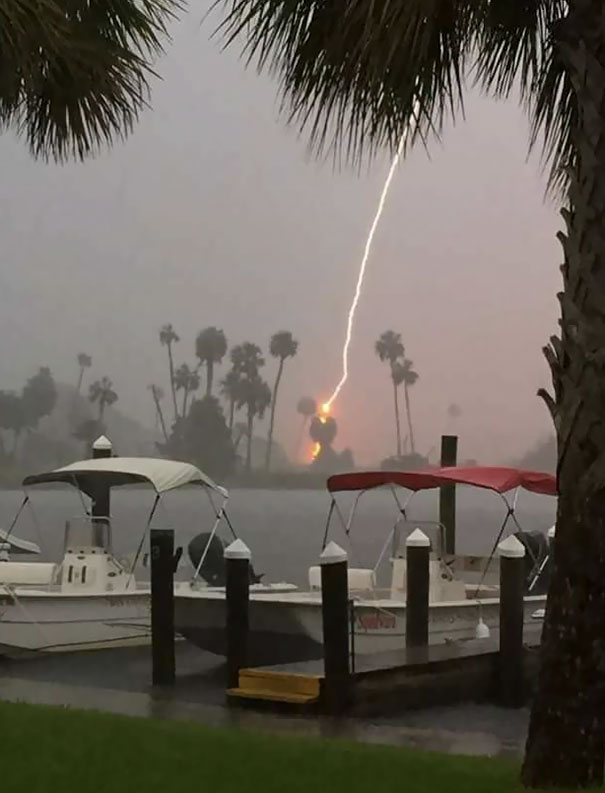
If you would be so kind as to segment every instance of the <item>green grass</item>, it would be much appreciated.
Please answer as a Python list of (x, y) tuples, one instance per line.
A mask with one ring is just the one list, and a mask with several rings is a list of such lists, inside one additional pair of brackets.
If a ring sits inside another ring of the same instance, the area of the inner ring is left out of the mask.
[(459, 757), (405, 749), (325, 740), (267, 736), (233, 729), (210, 728), (184, 722), (160, 721), (32, 705), (0, 703), (0, 785), (3, 793), (181, 793), (329, 793), (368, 793), (401, 791), (405, 793), (510, 793), (518, 788), (518, 769), (513, 762), (501, 759)]

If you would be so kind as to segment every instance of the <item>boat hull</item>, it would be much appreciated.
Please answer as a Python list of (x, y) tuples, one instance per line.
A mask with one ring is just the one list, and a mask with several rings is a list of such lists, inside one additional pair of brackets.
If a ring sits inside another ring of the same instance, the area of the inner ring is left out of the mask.
[(11, 657), (50, 652), (69, 652), (150, 643), (150, 591), (135, 591), (127, 593), (105, 593), (81, 595), (17, 589), (0, 595), (0, 655)]
[[(299, 593), (295, 596), (251, 596), (249, 606), (249, 663), (259, 665), (318, 659), (323, 657), (321, 601), (318, 596)], [(225, 603), (224, 594), (203, 591), (182, 592), (175, 596), (175, 628), (184, 637), (205, 651), (225, 656)], [(355, 602), (352, 643), (356, 657), (402, 649), (405, 645), (405, 603), (397, 601), (362, 601)], [(480, 608), (477, 601), (462, 601), (433, 604), (429, 607), (429, 644), (440, 644), (450, 641), (462, 641), (475, 638), (479, 614), (495, 636), (499, 626), (499, 600), (482, 600)], [(536, 596), (525, 599), (525, 624), (536, 624), (534, 613), (544, 607), (546, 597)]]

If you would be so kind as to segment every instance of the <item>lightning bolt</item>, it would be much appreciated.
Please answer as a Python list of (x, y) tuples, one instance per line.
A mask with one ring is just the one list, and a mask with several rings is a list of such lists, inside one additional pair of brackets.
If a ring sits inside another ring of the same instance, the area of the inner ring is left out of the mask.
[(385, 181), (375, 215), (366, 242), (363, 256), (358, 275), (354, 297), (349, 310), (345, 338), (342, 355), (343, 372), (340, 380), (329, 398), (322, 406), (322, 412), (326, 414), (330, 412), (331, 407), (348, 378), (348, 361), (349, 351), (352, 335), (352, 331), (355, 315), (359, 300), (375, 234), (381, 218), (392, 181), (402, 155), (408, 132), (409, 127), (402, 137), (395, 154)]

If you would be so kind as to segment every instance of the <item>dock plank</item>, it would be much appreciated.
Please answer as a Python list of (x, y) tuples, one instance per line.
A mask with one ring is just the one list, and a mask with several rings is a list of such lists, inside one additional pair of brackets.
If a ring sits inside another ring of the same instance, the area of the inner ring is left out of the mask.
[[(499, 649), (499, 640), (497, 636), (486, 639), (474, 639), (461, 642), (454, 642), (410, 648), (403, 647), (399, 650), (355, 657), (354, 670), (355, 675), (376, 671), (400, 668), (409, 668), (411, 672), (416, 667), (427, 667), (465, 658), (473, 658), (495, 654)], [(324, 668), (322, 659), (254, 667), (255, 670), (290, 675), (306, 676), (324, 679)], [(524, 633), (524, 643), (528, 648), (539, 647), (542, 628), (541, 624), (526, 626)]]

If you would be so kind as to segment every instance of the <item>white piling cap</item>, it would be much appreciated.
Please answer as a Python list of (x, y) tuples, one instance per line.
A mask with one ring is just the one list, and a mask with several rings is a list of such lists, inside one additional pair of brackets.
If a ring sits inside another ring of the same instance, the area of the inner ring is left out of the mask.
[(100, 435), (94, 442), (92, 448), (98, 451), (112, 450), (113, 448), (111, 441), (104, 435)]
[(548, 530), (547, 535), (549, 540), (551, 540), (555, 537), (556, 529), (556, 525), (554, 525)]
[(406, 538), (406, 547), (430, 547), (430, 541), (426, 534), (419, 528), (417, 528)]
[(332, 540), (324, 549), (321, 554), (319, 560), (319, 564), (323, 566), (324, 565), (346, 562), (348, 558), (347, 552)]
[(512, 533), (510, 536), (501, 542), (498, 546), (498, 552), (501, 557), (510, 558), (521, 558), (525, 556), (525, 547)]
[(236, 539), (224, 550), (224, 559), (230, 559), (251, 560), (251, 552), (247, 545), (240, 539)]

